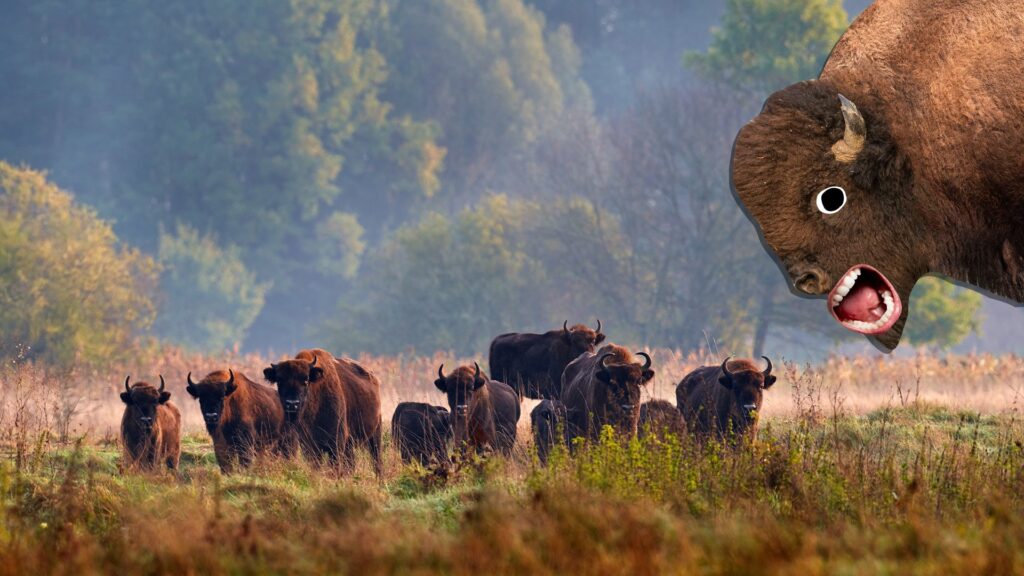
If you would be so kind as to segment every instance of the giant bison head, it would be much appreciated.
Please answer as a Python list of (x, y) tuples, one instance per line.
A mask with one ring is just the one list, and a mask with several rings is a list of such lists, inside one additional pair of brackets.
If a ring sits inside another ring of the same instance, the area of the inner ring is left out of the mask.
[(771, 95), (760, 113), (739, 132), (732, 155), (732, 182), (735, 193), (750, 218), (759, 226), (764, 244), (777, 255), (778, 263), (800, 294), (827, 297), (828, 312), (846, 328), (868, 336), (889, 351), (898, 344), (906, 321), (908, 297), (917, 280), (928, 271), (937, 251), (920, 218), (923, 209), (910, 193), (913, 181), (909, 161), (899, 152), (889, 133), (886, 122), (866, 96), (857, 104), (847, 99), (826, 81), (805, 81)]
[(171, 394), (165, 391), (165, 383), (161, 374), (159, 390), (153, 385), (143, 382), (138, 382), (133, 385), (129, 386), (130, 376), (127, 376), (124, 383), (125, 391), (120, 393), (121, 398), (133, 418), (144, 431), (151, 431), (156, 421), (157, 407), (169, 401)]
[(205, 423), (209, 431), (215, 430), (223, 413), (225, 399), (237, 389), (233, 370), (219, 371), (210, 373), (198, 383), (192, 381), (191, 372), (188, 373), (186, 390), (193, 398), (198, 399)]
[(443, 370), (443, 364), (439, 366), (438, 377), (435, 381), (435, 386), (447, 396), (455, 435), (454, 438), (457, 446), (462, 446), (467, 439), (469, 410), (474, 396), (487, 382), (487, 377), (480, 369), (478, 363), (474, 363), (474, 367), (466, 366), (461, 366), (445, 376)]
[(290, 422), (297, 422), (299, 413), (307, 399), (310, 384), (315, 383), (324, 377), (324, 367), (317, 365), (317, 358), (314, 354), (311, 360), (299, 359), (287, 360), (264, 369), (264, 376), (269, 383), (276, 384), (286, 419)]
[(762, 371), (756, 369), (754, 365), (747, 360), (736, 364), (731, 372), (728, 366), (729, 358), (722, 362), (719, 384), (729, 390), (733, 398), (733, 403), (739, 413), (739, 418), (734, 418), (732, 424), (734, 434), (741, 435), (756, 425), (763, 402), (763, 392), (771, 387), (776, 382), (776, 377), (771, 374), (772, 366), (770, 359), (763, 357), (767, 364), (766, 368)]
[(597, 320), (597, 325), (596, 329), (592, 329), (583, 324), (579, 324), (575, 325), (571, 328), (567, 326), (567, 320), (563, 322), (563, 340), (570, 349), (570, 356), (574, 359), (587, 352), (593, 352), (596, 346), (605, 340), (605, 334), (601, 332), (602, 326), (599, 318)]
[(647, 384), (654, 376), (654, 371), (650, 368), (652, 362), (650, 356), (642, 352), (636, 353), (646, 360), (642, 366), (633, 362), (609, 363), (608, 359), (617, 355), (612, 352), (606, 352), (600, 356), (598, 372), (594, 375), (598, 381), (603, 384), (605, 404), (605, 409), (609, 424), (619, 431), (635, 431), (639, 417), (641, 392), (641, 387)]

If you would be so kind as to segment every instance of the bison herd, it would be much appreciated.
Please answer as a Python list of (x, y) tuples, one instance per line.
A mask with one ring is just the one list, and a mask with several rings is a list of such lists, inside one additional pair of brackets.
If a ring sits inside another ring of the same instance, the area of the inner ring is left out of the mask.
[[(595, 331), (582, 324), (538, 334), (514, 333), (497, 336), (490, 347), (490, 378), (477, 364), (460, 366), (446, 373), (442, 364), (433, 385), (447, 397), (447, 408), (418, 402), (400, 402), (391, 419), (392, 439), (405, 463), (415, 461), (425, 466), (447, 463), (453, 455), (494, 451), (507, 455), (514, 450), (523, 397), (542, 401), (529, 414), (539, 460), (546, 462), (553, 447), (564, 444), (573, 450), (582, 442), (597, 440), (604, 426), (610, 426), (618, 436), (690, 434), (698, 438), (735, 439), (755, 435), (764, 392), (776, 381), (769, 358), (763, 370), (750, 360), (725, 360), (721, 365), (701, 367), (686, 375), (676, 388), (677, 405), (663, 400), (641, 401), (641, 391), (655, 376), (650, 355), (609, 343), (597, 348), (605, 339), (599, 320)], [(271, 452), (287, 458), (299, 451), (317, 466), (325, 463), (345, 474), (354, 469), (356, 448), (367, 449), (378, 477), (381, 473), (382, 414), (379, 379), (358, 363), (314, 348), (263, 369), (263, 378), (277, 389), (255, 382), (234, 369), (214, 371), (195, 383), (189, 372), (186, 390), (197, 402), (223, 472), (250, 465), (257, 453)], [(159, 388), (149, 383), (125, 381), (121, 435), (127, 464), (136, 468), (177, 467), (180, 455), (181, 418), (161, 375)]]

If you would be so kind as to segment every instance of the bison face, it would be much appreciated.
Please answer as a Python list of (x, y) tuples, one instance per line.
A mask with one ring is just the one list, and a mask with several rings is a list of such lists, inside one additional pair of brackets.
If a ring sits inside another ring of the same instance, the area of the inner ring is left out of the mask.
[(597, 329), (591, 329), (585, 325), (581, 324), (574, 325), (571, 329), (567, 326), (567, 320), (563, 324), (563, 339), (565, 343), (570, 349), (570, 356), (574, 358), (578, 357), (584, 353), (595, 351), (596, 346), (605, 340), (605, 335), (601, 331), (601, 321), (597, 319)]
[(747, 214), (759, 227), (764, 245), (773, 252), (796, 293), (811, 296), (827, 296), (828, 312), (844, 327), (867, 336), (889, 351), (898, 344), (906, 318), (908, 297), (914, 285), (930, 268), (937, 252), (921, 217), (922, 209), (910, 194), (913, 182), (909, 161), (897, 150), (883, 118), (865, 108), (862, 112), (828, 83), (813, 81), (798, 84), (771, 95), (761, 112), (738, 133), (732, 154), (732, 181), (734, 192)]
[(763, 402), (763, 392), (771, 387), (776, 382), (776, 377), (771, 374), (772, 366), (771, 362), (767, 357), (763, 357), (767, 363), (767, 368), (762, 372), (746, 369), (730, 372), (727, 366), (729, 358), (723, 361), (721, 369), (722, 373), (719, 379), (719, 384), (730, 390), (733, 397), (733, 403), (740, 416), (733, 419), (732, 425), (734, 434), (741, 435), (756, 425)]
[(296, 359), (274, 364), (264, 370), (264, 375), (267, 380), (277, 386), (279, 396), (286, 419), (290, 422), (297, 422), (299, 413), (306, 401), (310, 385), (324, 378), (324, 368), (317, 365), (317, 359), (314, 355), (313, 360)]
[(165, 391), (165, 383), (161, 374), (160, 378), (161, 384), (159, 389), (150, 384), (143, 382), (139, 382), (129, 387), (130, 376), (125, 379), (125, 391), (120, 394), (122, 401), (127, 405), (132, 417), (140, 428), (148, 433), (152, 430), (156, 422), (157, 410), (158, 406), (169, 401), (171, 394)]
[(651, 368), (651, 358), (645, 353), (641, 352), (636, 355), (645, 357), (646, 363), (642, 366), (633, 363), (607, 364), (607, 359), (614, 354), (606, 353), (600, 358), (600, 368), (596, 374), (596, 379), (604, 385), (605, 413), (611, 425), (618, 431), (635, 431), (639, 416), (640, 407), (641, 387), (647, 384), (654, 376), (654, 372)]
[(205, 423), (209, 431), (216, 429), (223, 414), (224, 404), (226, 397), (232, 394), (237, 388), (233, 371), (229, 369), (226, 377), (223, 372), (213, 372), (198, 383), (193, 383), (190, 371), (187, 377), (187, 385), (186, 390), (193, 398), (198, 399)]
[(439, 368), (435, 385), (438, 389), (446, 394), (451, 412), (451, 419), (454, 430), (456, 445), (461, 445), (467, 440), (469, 410), (475, 393), (483, 387), (487, 380), (481, 371), (478, 364), (474, 362), (474, 367), (464, 366), (459, 367), (446, 377), (443, 372), (443, 363)]

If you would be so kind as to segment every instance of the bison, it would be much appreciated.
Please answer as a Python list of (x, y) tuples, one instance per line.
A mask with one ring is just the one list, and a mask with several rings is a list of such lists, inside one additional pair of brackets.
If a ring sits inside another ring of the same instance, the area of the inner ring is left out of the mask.
[(448, 444), (452, 437), (452, 430), (450, 414), (446, 408), (418, 402), (402, 402), (396, 408), (391, 421), (392, 437), (400, 452), (402, 461), (407, 464), (414, 460), (425, 466), (447, 462)]
[(908, 313), (908, 299), (917, 280), (927, 274), (942, 275), (1020, 303), (1024, 301), (1024, 187), (1024, 109), (1022, 63), (1024, 59), (1024, 0), (937, 2), (930, 0), (878, 0), (861, 14), (836, 44), (817, 79), (795, 84), (769, 96), (760, 113), (740, 130), (734, 145), (731, 170), (734, 194), (760, 230), (764, 246), (777, 255), (777, 261), (797, 294), (827, 297), (828, 312), (846, 328), (866, 335), (884, 351), (892, 351), (900, 341)]
[(213, 441), (216, 458), (222, 471), (229, 474), (236, 462), (243, 467), (248, 467), (257, 453), (268, 450), (279, 450), (280, 433), (284, 417), (277, 393), (274, 389), (252, 381), (243, 373), (229, 369), (212, 372), (198, 382), (194, 382), (188, 372), (186, 390), (199, 404), (207, 430)]
[(381, 474), (381, 435), (380, 384), (376, 377), (352, 360), (340, 359), (321, 349), (301, 350), (293, 359), (274, 364), (264, 370), (265, 379), (276, 385), (285, 417), (285, 426), (297, 433), (299, 443), (308, 457), (317, 460), (324, 455), (334, 467), (340, 463), (343, 472), (351, 472), (355, 463), (355, 448), (358, 443), (364, 445), (370, 453), (377, 475)]
[(663, 439), (669, 436), (673, 436), (680, 440), (687, 431), (685, 422), (681, 412), (669, 402), (664, 400), (651, 400), (641, 405), (638, 426), (638, 430), (641, 436), (645, 437), (649, 435)]
[(651, 357), (643, 352), (636, 353), (646, 360), (641, 366), (626, 348), (612, 344), (603, 347), (596, 353), (585, 353), (567, 366), (562, 378), (561, 396), (567, 412), (567, 437), (571, 446), (574, 439), (580, 437), (596, 440), (603, 426), (610, 424), (618, 435), (631, 437), (636, 435), (639, 416), (641, 390), (656, 374), (651, 368)]
[(497, 450), (506, 455), (511, 454), (516, 439), (517, 425), (521, 412), (519, 397), (511, 387), (501, 382), (489, 379), (481, 371), (479, 365), (475, 363), (474, 367), (462, 366), (445, 376), (442, 364), (439, 368), (435, 386), (446, 394), (451, 412), (455, 446), (460, 452), (472, 447), (478, 454), (488, 448)]
[(564, 438), (566, 415), (565, 405), (557, 400), (543, 400), (531, 412), (530, 416), (536, 450), (540, 461), (546, 464), (552, 448)]
[(177, 469), (180, 458), (180, 439), (181, 417), (179, 410), (170, 400), (171, 394), (165, 391), (165, 382), (161, 374), (159, 389), (149, 383), (137, 382), (129, 386), (130, 376), (125, 379), (125, 391), (119, 395), (126, 406), (121, 423), (121, 437), (128, 466), (152, 471), (162, 463), (170, 469)]
[(521, 333), (510, 333), (497, 336), (490, 345), (489, 366), (492, 375), (497, 379), (514, 387), (520, 395), (535, 399), (557, 399), (563, 370), (574, 359), (586, 352), (592, 352), (606, 337), (601, 331), (601, 323), (598, 318), (596, 331), (580, 323), (570, 328), (565, 320), (562, 330), (553, 330), (543, 334)]
[(771, 374), (772, 366), (770, 359), (763, 357), (768, 365), (762, 372), (752, 360), (740, 359), (730, 361), (729, 357), (719, 366), (707, 366), (696, 369), (685, 376), (676, 388), (677, 404), (691, 433), (702, 438), (735, 439), (748, 435), (756, 439), (758, 419), (763, 402), (763, 393), (775, 383), (776, 377)]

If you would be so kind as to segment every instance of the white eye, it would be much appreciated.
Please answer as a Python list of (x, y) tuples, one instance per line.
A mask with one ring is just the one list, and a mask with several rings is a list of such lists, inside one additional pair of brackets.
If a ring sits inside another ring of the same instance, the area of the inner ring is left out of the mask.
[(839, 211), (845, 206), (847, 198), (844, 188), (832, 186), (819, 191), (816, 200), (816, 204), (819, 211), (825, 214), (833, 214)]

